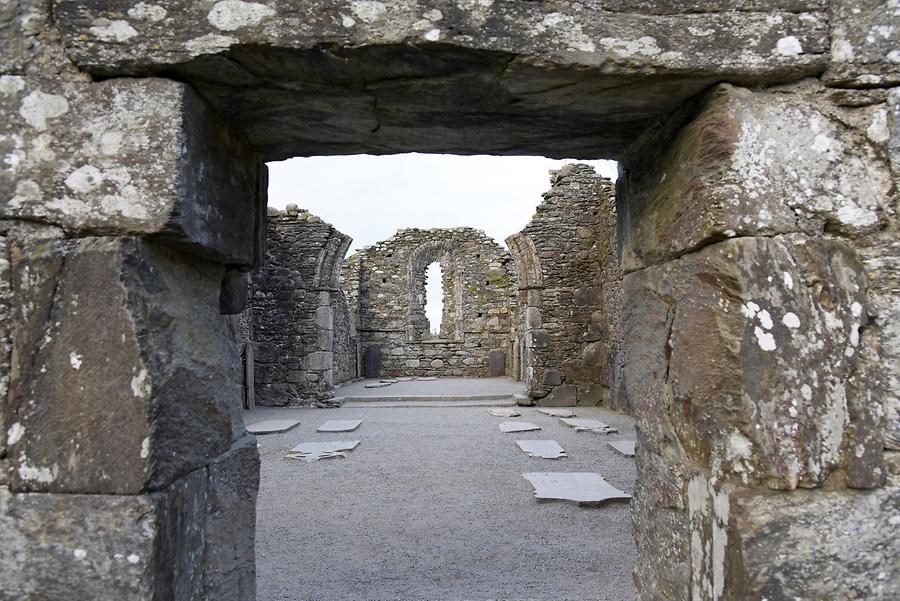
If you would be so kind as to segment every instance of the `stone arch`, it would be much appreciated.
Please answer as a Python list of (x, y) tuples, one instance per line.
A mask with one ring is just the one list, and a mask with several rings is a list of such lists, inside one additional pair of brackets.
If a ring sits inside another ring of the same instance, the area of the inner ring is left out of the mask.
[(318, 258), (317, 266), (313, 281), (314, 287), (324, 290), (338, 290), (340, 286), (340, 274), (342, 263), (352, 242), (352, 238), (335, 230), (331, 230)]
[(519, 290), (539, 289), (543, 287), (543, 278), (540, 261), (533, 240), (528, 234), (518, 233), (506, 238), (507, 245), (515, 262)]

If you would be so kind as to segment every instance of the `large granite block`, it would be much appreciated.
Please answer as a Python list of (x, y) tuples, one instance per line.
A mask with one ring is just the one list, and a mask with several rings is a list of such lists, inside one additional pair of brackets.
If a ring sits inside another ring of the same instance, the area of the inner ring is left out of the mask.
[(786, 489), (821, 486), (833, 475), (863, 489), (881, 484), (885, 474), (882, 460), (881, 401), (854, 383), (865, 363), (866, 342), (859, 334), (866, 324), (865, 300), (866, 276), (858, 255), (842, 243), (792, 235), (769, 238), (741, 238), (718, 243), (669, 263), (629, 274), (625, 279), (626, 340), (625, 389), (649, 451), (657, 455), (683, 457), (721, 477), (728, 477), (744, 484)]
[(640, 139), (623, 163), (624, 172), (616, 184), (622, 267), (628, 271), (663, 262), (709, 243), (731, 237), (800, 232), (816, 235), (826, 231), (852, 237), (871, 234), (884, 227), (891, 215), (893, 183), (883, 146), (886, 141), (868, 134), (884, 109), (878, 106), (855, 109), (871, 114), (864, 128), (849, 127), (832, 106), (814, 94), (755, 92), (723, 83), (707, 93), (693, 110), (685, 109), (661, 129)]
[(791, 80), (819, 74), (827, 64), (829, 24), (824, 7), (818, 2), (764, 2), (718, 3), (712, 10), (703, 3), (618, 2), (616, 8), (580, 0), (545, 2), (434, 0), (353, 1), (339, 0), (284, 0), (274, 3), (223, 0), (198, 3), (184, 0), (138, 5), (125, 0), (62, 0), (54, 4), (54, 18), (63, 33), (69, 55), (83, 70), (102, 76), (168, 73), (193, 84), (267, 159), (303, 154), (389, 153), (402, 151), (516, 154), (553, 154), (557, 156), (618, 156), (627, 143), (657, 119), (716, 81), (735, 80), (756, 84)]
[(0, 46), (3, 50), (0, 54), (0, 73), (15, 73), (23, 71), (34, 55), (37, 44), (37, 36), (46, 25), (49, 14), (49, 2), (45, 0), (6, 0), (0, 4)]
[(202, 598), (204, 532), (206, 504), (206, 471), (200, 469), (159, 492), (145, 495), (86, 495), (31, 493), (11, 494), (5, 487), (0, 487), (0, 579), (0, 599), (63, 601), (82, 599), (96, 601), (162, 601), (187, 601)]
[(742, 564), (743, 578), (735, 582), (743, 597), (749, 599), (847, 599), (888, 600), (900, 598), (900, 548), (897, 544), (897, 525), (900, 521), (900, 481), (893, 477), (885, 487), (870, 491), (839, 491), (749, 492), (733, 497), (734, 528), (730, 534), (738, 548)]
[(900, 45), (897, 40), (900, 29), (900, 10), (894, 0), (829, 0), (828, 6), (832, 25), (830, 61), (823, 78), (829, 85), (852, 87), (881, 87), (900, 84)]
[(265, 202), (257, 189), (257, 165), (255, 155), (220, 121), (206, 103), (185, 84), (162, 79), (110, 80), (92, 84), (43, 80), (31, 77), (0, 75), (0, 153), (7, 157), (0, 168), (0, 219), (25, 219), (62, 226), (69, 234), (134, 235), (157, 237), (192, 253), (230, 264), (251, 265), (259, 252), (254, 223), (260, 218), (258, 204)]
[(225, 452), (244, 431), (241, 421), (241, 369), (238, 348), (232, 331), (218, 311), (219, 284), (225, 268), (181, 255), (157, 244), (135, 238), (111, 238), (11, 242), (11, 265), (14, 296), (12, 374), (5, 413), (11, 490), (113, 494), (130, 494), (157, 489)]
[(206, 525), (205, 570), (205, 593), (209, 599), (220, 601), (252, 601), (256, 598), (255, 549), (256, 501), (260, 480), (260, 460), (255, 436), (246, 436), (235, 443), (231, 450), (214, 461), (209, 466)]

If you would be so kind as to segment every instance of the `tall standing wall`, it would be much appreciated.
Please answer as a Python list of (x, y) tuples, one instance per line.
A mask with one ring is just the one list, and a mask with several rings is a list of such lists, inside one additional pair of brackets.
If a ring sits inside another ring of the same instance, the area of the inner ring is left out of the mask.
[(255, 401), (260, 405), (313, 404), (333, 397), (333, 387), (338, 378), (355, 378), (355, 345), (353, 333), (348, 323), (344, 301), (338, 286), (340, 265), (351, 239), (317, 217), (292, 205), (285, 211), (269, 210), (267, 229), (266, 263), (253, 274), (248, 310), (252, 316), (255, 369)]
[[(361, 351), (368, 376), (391, 375), (486, 377), (506, 375), (515, 301), (514, 277), (509, 254), (482, 232), (470, 228), (426, 229), (401, 229), (392, 238), (362, 250), (345, 262), (344, 291), (357, 315)], [(425, 313), (426, 268), (433, 262), (439, 262), (442, 268), (443, 310), (440, 332), (432, 337)]]
[(615, 387), (621, 344), (620, 317), (622, 289), (617, 257), (614, 187), (610, 180), (600, 177), (587, 165), (575, 164), (552, 173), (551, 186), (531, 221), (521, 232), (508, 238), (507, 242), (516, 261), (520, 331), (517, 342), (520, 367), (518, 376), (526, 382), (530, 397), (540, 405), (592, 405), (603, 403), (621, 409)]

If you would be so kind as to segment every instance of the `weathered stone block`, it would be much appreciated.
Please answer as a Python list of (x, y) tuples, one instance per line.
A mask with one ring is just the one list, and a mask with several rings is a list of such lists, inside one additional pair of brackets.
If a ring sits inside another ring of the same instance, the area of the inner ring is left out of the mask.
[(561, 384), (562, 380), (559, 370), (549, 369), (544, 371), (542, 381), (543, 386), (557, 386)]
[(237, 344), (226, 320), (218, 314), (219, 284), (225, 270), (218, 265), (180, 255), (160, 245), (133, 238), (88, 238), (37, 242), (11, 242), (14, 297), (12, 371), (4, 428), (16, 435), (8, 441), (11, 490), (109, 494), (130, 494), (157, 489), (203, 465), (229, 448), (233, 437), (244, 432), (241, 417), (241, 368)]
[[(617, 7), (579, 0), (547, 2), (464, 2), (397, 0), (390, 3), (337, 0), (284, 0), (275, 4), (229, 0), (213, 2), (166, 2), (164, 10), (139, 10), (128, 0), (60, 0), (54, 4), (54, 19), (65, 35), (68, 55), (89, 73), (110, 74), (167, 72), (203, 87), (221, 113), (233, 117), (248, 140), (274, 158), (295, 155), (299, 147), (312, 154), (452, 150), (463, 153), (532, 154), (546, 152), (549, 138), (558, 156), (614, 156), (640, 131), (716, 80), (738, 80), (762, 83), (818, 75), (827, 63), (829, 24), (821, 3), (768, 3), (720, 3), (716, 11), (702, 3), (620, 2)], [(368, 85), (361, 90), (353, 76), (365, 71)], [(342, 49), (332, 56), (316, 50), (324, 46)], [(564, 120), (539, 118), (564, 114)]]
[[(856, 473), (854, 486), (875, 487), (884, 479), (881, 429), (873, 426), (881, 412), (879, 400), (857, 393), (851, 381), (859, 369), (861, 350), (860, 330), (865, 324), (866, 275), (856, 254), (841, 243), (796, 235), (770, 238), (742, 238), (714, 244), (671, 263), (629, 274), (626, 278), (626, 327), (625, 390), (650, 452), (665, 456), (671, 446), (716, 475), (729, 475), (744, 483), (757, 483), (773, 488), (793, 489), (799, 486), (820, 486), (838, 470)], [(849, 432), (859, 424), (851, 442)]]
[(886, 86), (900, 84), (900, 50), (897, 43), (897, 33), (900, 29), (900, 12), (892, 0), (830, 0), (828, 4), (832, 26), (830, 62), (823, 79), (831, 85), (853, 87)]
[(13, 0), (0, 3), (0, 45), (3, 49), (0, 59), (0, 73), (13, 73), (22, 72), (34, 54), (37, 43), (36, 37), (46, 24), (48, 16), (48, 3), (44, 0)]
[(893, 478), (885, 487), (869, 491), (837, 491), (749, 492), (733, 497), (734, 526), (729, 535), (739, 549), (743, 573), (734, 583), (745, 599), (856, 599), (887, 600), (900, 598), (900, 547), (896, 544), (897, 525), (900, 521), (900, 480)]
[(540, 399), (537, 404), (540, 406), (553, 407), (567, 407), (577, 405), (577, 386), (573, 384), (562, 384), (552, 388), (548, 394)]
[[(5, 399), (7, 394), (9, 381), (12, 319), (13, 296), (8, 247), (6, 236), (0, 236), (0, 399)], [(6, 430), (4, 416), (5, 403), (0, 400), (0, 462), (3, 462), (6, 455)], [(0, 487), (6, 482), (6, 474), (5, 465), (0, 463)]]
[(849, 128), (833, 114), (835, 110), (813, 95), (761, 93), (723, 84), (712, 89), (701, 101), (692, 121), (678, 132), (674, 131), (688, 115), (675, 116), (665, 128), (639, 141), (625, 160), (626, 172), (617, 184), (621, 258), (626, 271), (666, 261), (709, 242), (736, 236), (763, 235), (796, 232), (819, 234), (826, 229), (853, 236), (878, 231), (889, 217), (892, 185), (889, 167), (880, 148), (862, 132)]
[(40, 599), (50, 601), (81, 599), (105, 601), (169, 599), (183, 601), (201, 598), (203, 582), (203, 559), (206, 504), (206, 471), (198, 470), (161, 491), (145, 495), (87, 495), (32, 493), (11, 494), (6, 488), (0, 486), (0, 532), (4, 536), (0, 549), (0, 579), (3, 599)]
[(536, 349), (547, 348), (550, 344), (550, 335), (548, 330), (544, 329), (537, 329), (529, 333), (531, 341), (531, 347)]
[(690, 525), (684, 493), (684, 477), (680, 466), (649, 452), (643, 443), (639, 430), (636, 452), (637, 477), (631, 515), (634, 528), (638, 559), (634, 572), (634, 579), (639, 599), (660, 600), (690, 599), (691, 566), (690, 561)]
[(155, 236), (195, 254), (232, 264), (251, 265), (259, 251), (255, 234), (259, 203), (266, 204), (257, 189), (257, 161), (255, 155), (219, 121), (207, 104), (185, 84), (159, 79), (110, 80), (92, 84), (44, 81), (29, 77), (4, 75), (0, 79), (0, 150), (7, 158), (0, 172), (0, 218), (18, 218), (58, 225), (71, 234)]
[(206, 598), (224, 601), (253, 601), (255, 597), (255, 548), (256, 502), (259, 485), (259, 473), (260, 461), (255, 436), (246, 436), (235, 443), (231, 450), (209, 465), (204, 568)]

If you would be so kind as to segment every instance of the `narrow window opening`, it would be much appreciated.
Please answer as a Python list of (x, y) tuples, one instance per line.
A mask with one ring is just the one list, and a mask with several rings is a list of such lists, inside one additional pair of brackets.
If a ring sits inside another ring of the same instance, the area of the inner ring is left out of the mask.
[(429, 264), (426, 270), (426, 286), (425, 311), (429, 324), (430, 335), (435, 338), (440, 336), (442, 322), (444, 301), (443, 296), (443, 277), (441, 265), (438, 261)]

